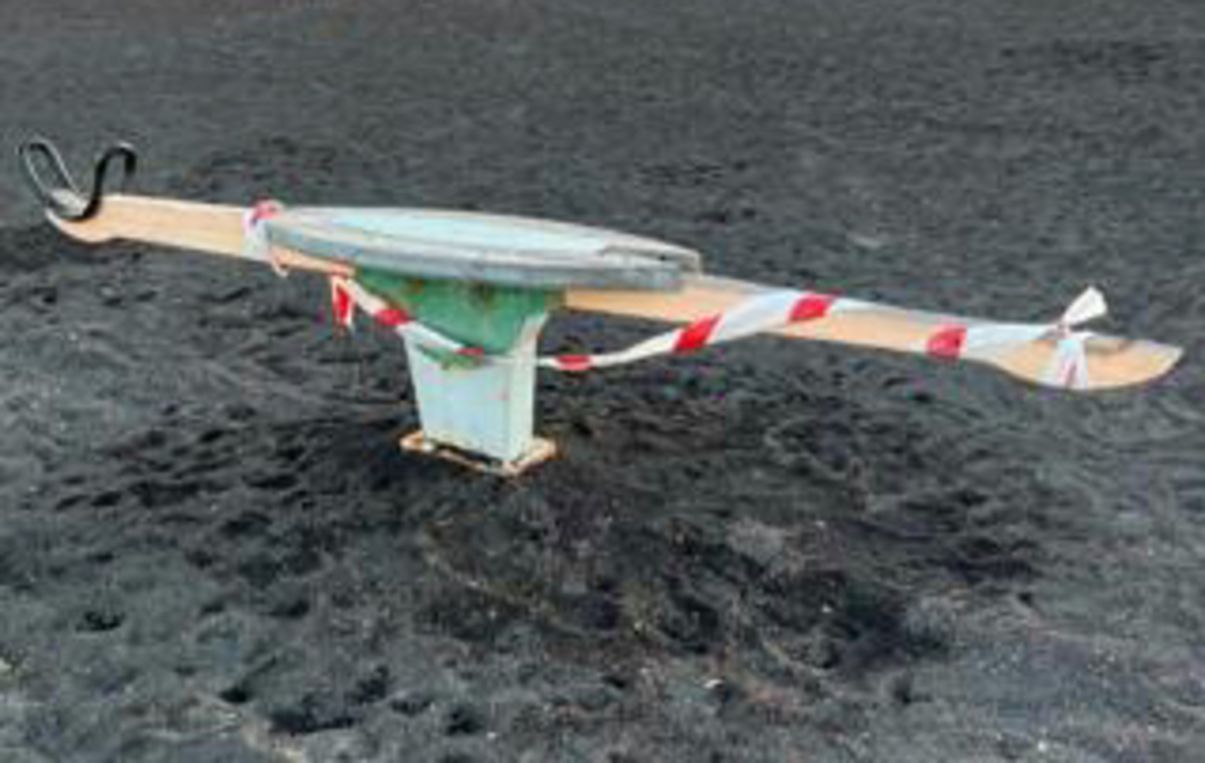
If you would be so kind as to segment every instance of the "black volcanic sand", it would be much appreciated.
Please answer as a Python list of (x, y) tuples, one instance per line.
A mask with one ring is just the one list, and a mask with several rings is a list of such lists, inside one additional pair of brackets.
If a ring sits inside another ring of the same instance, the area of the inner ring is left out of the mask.
[[(541, 377), (538, 429), (562, 443), (565, 457), (511, 483), (398, 452), (393, 441), (417, 425), (400, 348), (370, 327), (348, 339), (330, 329), (320, 280), (129, 243), (82, 248), (38, 222), (10, 164), (0, 175), (0, 661), (0, 759), (7, 761), (1192, 761), (1205, 746), (1205, 337), (1205, 215), (1205, 6), (1170, 2), (636, 2), (256, 2), (101, 4), (44, 0), (5, 9), (0, 27), (0, 136), (7, 145), (34, 130), (58, 136), (78, 163), (110, 137), (132, 137), (145, 148), (140, 191), (242, 203), (270, 194), (295, 203), (413, 204), (491, 209), (608, 225), (698, 247), (714, 272), (989, 316), (1046, 320), (1090, 282), (1112, 297), (1106, 329), (1185, 345), (1187, 358), (1172, 376), (1144, 390), (1078, 397), (1025, 387), (983, 370), (769, 338), (579, 378)], [(548, 348), (617, 347), (646, 334), (648, 325), (566, 316), (547, 333)]]

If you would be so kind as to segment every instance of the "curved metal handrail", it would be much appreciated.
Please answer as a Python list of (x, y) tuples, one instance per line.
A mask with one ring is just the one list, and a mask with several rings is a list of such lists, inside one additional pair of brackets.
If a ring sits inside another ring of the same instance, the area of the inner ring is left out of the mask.
[[(122, 141), (109, 147), (98, 157), (94, 165), (92, 186), (88, 194), (83, 193), (70, 174), (57, 148), (47, 138), (33, 137), (16, 148), (23, 175), (32, 192), (45, 209), (60, 219), (76, 222), (86, 220), (96, 215), (101, 206), (110, 165), (119, 158), (123, 159), (122, 174), (117, 187), (122, 190), (137, 169), (137, 154), (133, 146)], [(47, 182), (37, 168), (38, 160), (50, 168), (51, 182)]]

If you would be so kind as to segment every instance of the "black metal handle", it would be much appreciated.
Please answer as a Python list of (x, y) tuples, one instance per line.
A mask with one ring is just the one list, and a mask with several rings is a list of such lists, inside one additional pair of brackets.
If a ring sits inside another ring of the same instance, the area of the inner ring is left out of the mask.
[[(81, 191), (68, 171), (59, 152), (49, 140), (38, 136), (22, 143), (17, 150), (23, 174), (30, 188), (43, 207), (60, 219), (71, 221), (83, 221), (95, 216), (100, 208), (110, 165), (119, 157), (123, 159), (123, 172), (118, 184), (118, 189), (123, 189), (137, 169), (137, 155), (132, 145), (122, 142), (110, 146), (97, 158), (94, 167), (92, 188), (87, 196)], [(50, 169), (51, 182), (47, 183), (37, 169), (38, 157)]]

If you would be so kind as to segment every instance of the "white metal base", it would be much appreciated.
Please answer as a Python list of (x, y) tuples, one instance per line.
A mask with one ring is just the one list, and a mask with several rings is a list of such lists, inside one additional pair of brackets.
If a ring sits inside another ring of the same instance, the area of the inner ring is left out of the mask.
[(406, 343), (409, 366), (418, 406), (423, 438), (428, 443), (447, 446), (466, 453), (477, 454), (504, 464), (517, 462), (531, 452), (533, 445), (534, 393), (538, 334), (547, 316), (542, 314), (528, 319), (514, 348), (505, 355), (492, 357), (492, 362), (479, 368), (447, 368), (424, 352), (409, 339)]

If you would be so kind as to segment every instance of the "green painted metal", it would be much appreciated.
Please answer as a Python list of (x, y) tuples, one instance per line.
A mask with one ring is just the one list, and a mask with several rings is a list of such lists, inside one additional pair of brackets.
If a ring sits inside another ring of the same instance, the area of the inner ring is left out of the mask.
[(355, 277), (360, 286), (395, 307), (404, 309), (422, 324), (468, 346), (478, 347), (493, 357), (483, 365), (477, 357), (425, 347), (423, 341), (406, 337), (407, 357), (424, 438), (433, 443), (449, 446), (506, 463), (514, 462), (532, 451), (537, 338), (549, 311), (564, 302), (559, 291), (449, 280), (406, 277), (391, 272), (361, 267)]
[(364, 288), (390, 303), (407, 311), (422, 323), (464, 344), (479, 347), (491, 354), (506, 353), (515, 346), (529, 318), (542, 315), (562, 305), (561, 292), (463, 281), (417, 279), (369, 268), (360, 268), (354, 277)]

